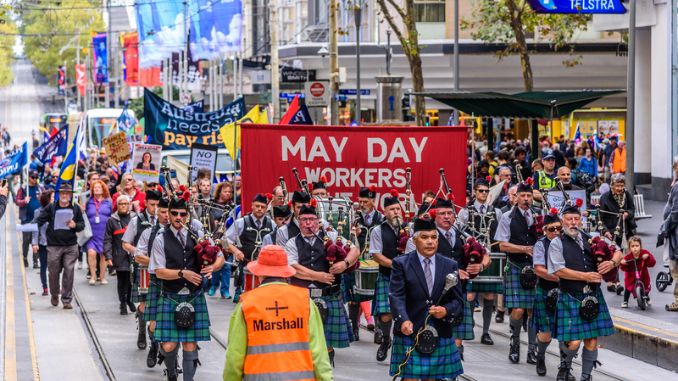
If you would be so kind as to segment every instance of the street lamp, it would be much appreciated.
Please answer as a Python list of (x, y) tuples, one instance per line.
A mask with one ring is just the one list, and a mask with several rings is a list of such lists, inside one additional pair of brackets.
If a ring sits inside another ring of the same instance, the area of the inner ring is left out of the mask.
[(362, 10), (362, 1), (357, 1), (354, 10), (354, 18), (356, 29), (356, 96), (355, 111), (356, 123), (359, 124), (361, 123), (361, 85), (360, 78), (361, 74), (360, 67), (360, 33)]

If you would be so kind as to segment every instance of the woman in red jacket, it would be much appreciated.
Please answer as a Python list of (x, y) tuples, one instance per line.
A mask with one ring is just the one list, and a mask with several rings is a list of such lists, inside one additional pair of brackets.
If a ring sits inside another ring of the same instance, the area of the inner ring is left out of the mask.
[[(631, 236), (628, 241), (630, 253), (625, 256), (621, 262), (621, 270), (625, 272), (624, 281), (625, 285), (624, 298), (621, 308), (628, 308), (628, 300), (631, 293), (637, 298), (634, 290), (634, 285), (636, 281), (635, 266), (630, 262), (635, 258), (638, 268), (641, 280), (645, 288), (646, 295), (648, 295), (651, 289), (651, 283), (648, 268), (654, 267), (656, 263), (654, 256), (648, 251), (642, 248), (642, 243), (639, 236)], [(647, 300), (648, 306), (650, 303), (649, 295)]]

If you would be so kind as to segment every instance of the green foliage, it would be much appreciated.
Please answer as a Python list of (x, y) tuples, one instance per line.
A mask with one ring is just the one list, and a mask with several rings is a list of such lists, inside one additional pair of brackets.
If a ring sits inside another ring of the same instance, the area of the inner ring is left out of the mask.
[(14, 54), (13, 51), (13, 46), (15, 43), (16, 37), (14, 36), (17, 32), (15, 25), (9, 14), (3, 12), (0, 18), (1, 21), (0, 26), (0, 87), (4, 87), (10, 85), (14, 78), (11, 68), (12, 58)]
[[(90, 48), (93, 33), (104, 31), (101, 8), (101, 1), (91, 0), (70, 0), (66, 2), (60, 2), (49, 3), (49, 11), (45, 7), (32, 10), (30, 3), (18, 8), (20, 18), (22, 22), (22, 33), (26, 35), (24, 39), (24, 52), (41, 74), (48, 78), (52, 85), (55, 81), (55, 74), (59, 66), (66, 64), (68, 76), (72, 79), (74, 72), (74, 67), (77, 48)], [(84, 61), (86, 56), (81, 51), (81, 61)]]

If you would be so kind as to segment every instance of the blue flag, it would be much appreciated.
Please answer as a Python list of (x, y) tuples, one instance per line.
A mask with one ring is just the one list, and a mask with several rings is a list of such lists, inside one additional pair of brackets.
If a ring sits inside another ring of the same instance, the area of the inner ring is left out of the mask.
[(80, 154), (82, 142), (81, 136), (84, 137), (82, 125), (82, 121), (76, 132), (71, 144), (69, 144), (68, 151), (60, 167), (60, 171), (55, 190), (56, 191), (55, 198), (58, 198), (58, 193), (62, 184), (69, 184), (74, 187), (74, 181), (76, 176), (77, 162)]
[[(68, 124), (66, 124), (53, 136), (48, 139), (40, 146), (33, 151), (33, 154), (37, 160), (44, 164), (50, 161), (55, 156), (61, 156), (65, 155), (68, 130)], [(63, 153), (61, 153), (62, 149), (63, 145)]]
[(127, 106), (125, 106), (121, 114), (118, 118), (116, 122), (118, 127), (120, 131), (122, 131), (126, 133), (138, 123), (137, 119), (130, 113)]
[(27, 164), (28, 160), (28, 153), (27, 142), (24, 142), (21, 149), (15, 151), (0, 161), (0, 179), (4, 179), (6, 177), (20, 172), (25, 165)]

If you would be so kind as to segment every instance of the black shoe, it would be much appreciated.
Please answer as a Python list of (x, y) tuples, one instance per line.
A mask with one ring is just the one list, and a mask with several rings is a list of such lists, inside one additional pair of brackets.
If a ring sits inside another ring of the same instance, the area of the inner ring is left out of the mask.
[(167, 378), (167, 381), (177, 381), (178, 379), (178, 372), (173, 375), (169, 374), (168, 370), (166, 368), (164, 372)]
[(385, 360), (387, 357), (389, 348), (391, 347), (390, 337), (384, 337), (377, 351), (376, 357), (377, 361), (381, 362)]
[(485, 345), (494, 345), (494, 344), (493, 340), (489, 334), (490, 333), (485, 333), (483, 334), (482, 334), (480, 342)]
[(374, 338), (374, 343), (377, 344), (382, 344), (384, 336), (382, 330), (377, 327), (376, 329), (375, 327)]
[(621, 295), (624, 290), (624, 287), (620, 284), (618, 284), (616, 288), (616, 293), (617, 295)]
[(564, 361), (561, 361), (558, 372), (556, 380), (559, 381), (569, 381), (570, 371), (570, 369)]
[(121, 303), (120, 306), (120, 315), (127, 315), (128, 313), (126, 305), (123, 303)]
[(26, 269), (28, 266), (28, 261), (26, 257), (24, 257), (23, 260), (23, 264)]
[(592, 381), (593, 379), (591, 375), (586, 376), (582, 375), (581, 380), (582, 381)]
[(328, 352), (329, 360), (332, 367), (334, 368), (334, 360), (335, 354), (334, 350)]
[(501, 311), (497, 310), (495, 318), (495, 322), (498, 323), (503, 323), (504, 321), (504, 317), (505, 311)]
[(39, 264), (38, 263), (34, 261), (33, 264), (33, 269), (37, 269), (39, 268)]
[(157, 342), (153, 343), (152, 341), (147, 357), (146, 362), (146, 364), (148, 368), (152, 368), (157, 364), (158, 360), (158, 348), (159, 346)]
[(540, 376), (544, 376), (548, 373), (547, 372), (545, 361), (545, 356), (543, 355), (537, 355), (536, 370), (537, 374)]
[(616, 285), (611, 283), (607, 285), (607, 290), (610, 292), (616, 292)]
[(513, 364), (519, 363), (520, 359), (520, 343), (519, 339), (517, 339), (511, 338), (510, 348), (509, 353), (509, 359)]
[(538, 356), (536, 351), (535, 348), (530, 348), (529, 350), (528, 348), (527, 359), (528, 360), (526, 360), (528, 364), (537, 364), (537, 360)]
[(359, 328), (353, 328), (353, 331), (354, 341), (360, 341)]
[(367, 328), (368, 331), (373, 332), (375, 331), (375, 326), (374, 324), (370, 324), (368, 323), (366, 328)]
[(567, 380), (568, 381), (576, 381), (576, 380), (575, 376), (570, 372), (572, 371), (568, 371)]
[(130, 311), (131, 312), (135, 312), (137, 311), (135, 306), (134, 303), (130, 302), (127, 302), (127, 305)]

